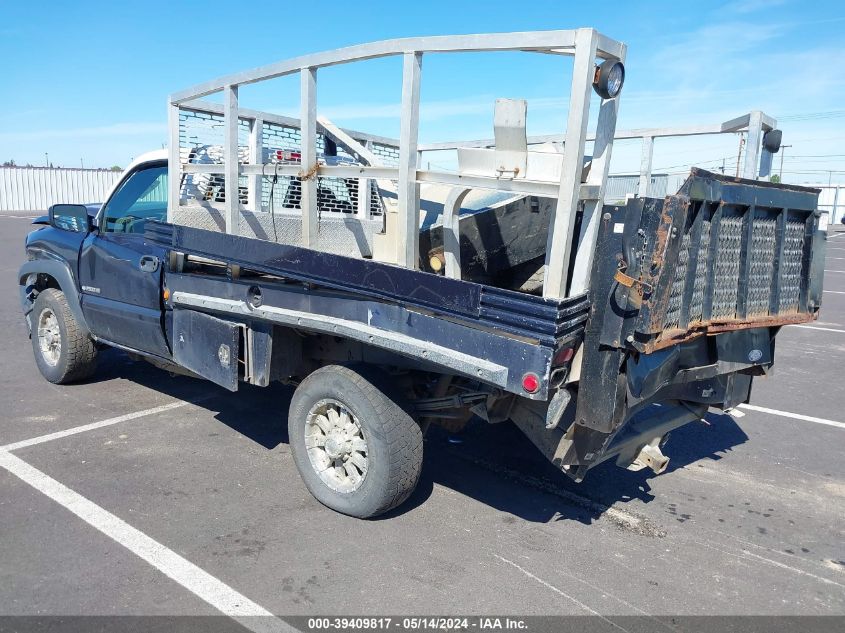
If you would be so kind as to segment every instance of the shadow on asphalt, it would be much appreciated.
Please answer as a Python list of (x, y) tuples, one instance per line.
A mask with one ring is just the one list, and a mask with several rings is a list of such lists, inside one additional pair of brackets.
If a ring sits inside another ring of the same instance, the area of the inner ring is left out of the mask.
[(179, 399), (195, 402), (199, 406), (212, 412), (217, 420), (269, 450), (288, 442), (287, 425), (287, 413), (293, 388), (278, 384), (265, 388), (240, 383), (238, 391), (234, 393), (205, 380), (172, 374), (164, 370), (157, 368), (142, 360), (133, 360), (119, 350), (107, 349), (99, 355), (97, 373), (86, 382), (91, 383), (122, 379)]
[[(573, 520), (588, 524), (599, 518), (608, 507), (635, 500), (645, 503), (653, 501), (650, 480), (656, 476), (649, 471), (632, 472), (618, 467), (611, 461), (593, 468), (578, 485), (546, 460), (513, 424), (488, 425), (477, 419), (459, 436), (453, 436), (434, 426), (426, 436), (424, 465), (419, 485), (406, 503), (379, 519), (387, 519), (408, 512), (426, 501), (436, 483), (527, 521), (544, 523), (559, 520)], [(142, 361), (132, 361), (119, 351), (107, 350), (103, 355), (94, 381), (124, 379), (177, 398), (194, 401), (206, 397), (197, 405), (214, 413), (214, 418), (268, 450), (288, 442), (287, 414), (293, 387), (278, 385), (262, 388), (241, 384), (237, 393), (231, 393), (206, 381), (180, 376), (173, 376)], [(671, 477), (671, 472), (703, 459), (717, 460), (734, 447), (747, 441), (747, 437), (730, 415), (710, 413), (707, 417), (709, 424), (692, 423), (673, 431), (664, 450), (671, 461), (664, 477)]]
[[(608, 507), (636, 500), (649, 504), (655, 497), (651, 491), (650, 480), (657, 476), (648, 470), (633, 472), (619, 467), (611, 460), (592, 469), (581, 483), (576, 483), (546, 460), (523, 434), (512, 424), (487, 425), (479, 421), (468, 428), (462, 435), (460, 444), (452, 444), (445, 433), (430, 433), (423, 476), (496, 508), (532, 522), (546, 522), (558, 520), (574, 520), (589, 524), (600, 517)], [(748, 437), (730, 416), (725, 414), (707, 414), (709, 426), (703, 423), (691, 423), (672, 432), (664, 451), (670, 458), (669, 469), (661, 476), (670, 477), (672, 471), (687, 467), (702, 459), (718, 460), (734, 447), (747, 441)]]

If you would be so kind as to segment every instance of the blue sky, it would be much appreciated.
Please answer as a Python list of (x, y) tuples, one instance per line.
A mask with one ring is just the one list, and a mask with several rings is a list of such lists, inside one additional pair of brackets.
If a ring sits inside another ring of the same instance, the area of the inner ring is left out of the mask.
[[(795, 182), (845, 182), (845, 4), (836, 1), (738, 0), (731, 2), (615, 2), (484, 1), (254, 3), (205, 1), (89, 2), (30, 2), (0, 0), (0, 59), (4, 61), (0, 103), (0, 160), (43, 165), (45, 151), (55, 166), (125, 166), (132, 157), (166, 142), (166, 97), (170, 93), (217, 76), (293, 56), (373, 40), (416, 35), (592, 27), (628, 44), (627, 77), (620, 104), (619, 128), (719, 122), (758, 108), (778, 118), (787, 145), (785, 180)], [(428, 141), (486, 137), (492, 133), (492, 102), (497, 97), (527, 97), (529, 133), (560, 133), (566, 117), (570, 60), (553, 56), (475, 55), (427, 56), (423, 69), (421, 140)], [(389, 59), (320, 71), (319, 112), (346, 126), (392, 136), (398, 136), (401, 60)], [(736, 159), (738, 138), (732, 136), (658, 141), (653, 164), (658, 171), (682, 171), (692, 162), (713, 168)], [(265, 87), (243, 88), (241, 99), (243, 106), (296, 114), (299, 82), (285, 78)], [(640, 151), (637, 142), (618, 142), (611, 171), (636, 171)]]

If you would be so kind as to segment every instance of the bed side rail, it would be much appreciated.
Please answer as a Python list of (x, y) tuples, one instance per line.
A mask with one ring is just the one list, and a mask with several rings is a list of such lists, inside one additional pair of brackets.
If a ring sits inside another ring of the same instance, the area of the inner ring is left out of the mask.
[(462, 319), (471, 325), (492, 328), (508, 334), (534, 340), (548, 346), (558, 346), (581, 335), (587, 316), (588, 304), (586, 295), (562, 299), (544, 298), (466, 281), (452, 279), (395, 265), (347, 257), (305, 248), (164, 223), (149, 222), (145, 234), (146, 239), (180, 253), (219, 261), (245, 269), (392, 302)]

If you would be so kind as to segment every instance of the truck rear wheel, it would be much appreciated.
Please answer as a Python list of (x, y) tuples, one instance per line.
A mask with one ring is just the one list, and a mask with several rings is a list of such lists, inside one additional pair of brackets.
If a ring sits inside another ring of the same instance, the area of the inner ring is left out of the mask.
[(92, 374), (96, 367), (96, 346), (90, 336), (82, 330), (73, 315), (63, 292), (53, 288), (47, 288), (36, 297), (33, 307), (31, 339), (35, 360), (41, 374), (51, 383), (64, 384), (86, 378)]
[(407, 411), (400, 396), (394, 393), (385, 374), (368, 368), (357, 370), (343, 366), (334, 365), (321, 368), (305, 378), (294, 393), (290, 407), (288, 424), (290, 444), (295, 463), (309, 491), (321, 503), (338, 512), (360, 518), (374, 517), (399, 505), (410, 496), (419, 479), (423, 453), (421, 429)]

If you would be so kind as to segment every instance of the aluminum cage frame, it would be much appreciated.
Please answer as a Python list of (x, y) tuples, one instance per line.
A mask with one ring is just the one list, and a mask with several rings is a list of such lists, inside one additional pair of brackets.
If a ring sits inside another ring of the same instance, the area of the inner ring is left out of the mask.
[[(267, 166), (260, 162), (260, 113), (245, 113), (238, 105), (238, 87), (298, 73), (300, 77), (301, 166), (284, 166), (273, 170), (277, 175), (303, 177), (301, 209), (302, 225), (302, 247), (315, 248), (318, 228), (317, 187), (315, 176), (398, 180), (398, 225), (395, 262), (406, 268), (417, 269), (419, 257), (419, 183), (437, 183), (454, 186), (458, 191), (473, 188), (513, 192), (557, 198), (556, 207), (550, 222), (545, 261), (544, 297), (560, 299), (584, 293), (588, 286), (616, 126), (620, 96), (601, 100), (593, 145), (591, 170), (585, 182), (581, 182), (582, 164), (587, 135), (596, 59), (625, 61), (626, 45), (607, 37), (590, 27), (571, 30), (561, 30), (439, 36), (393, 39), (312, 54), (225, 76), (170, 95), (168, 102), (170, 137), (169, 157), (170, 181), (168, 221), (172, 221), (179, 204), (182, 175), (190, 173), (224, 174), (226, 233), (237, 234), (241, 207), (238, 195), (238, 180), (241, 175), (258, 183)], [(422, 60), (425, 53), (518, 51), (574, 57), (561, 174), (558, 182), (465, 175), (419, 168), (419, 109)], [(318, 165), (316, 146), (317, 129), (317, 72), (319, 68), (390, 56), (403, 56), (401, 115), (398, 167)], [(182, 164), (180, 158), (179, 109), (190, 109), (192, 103), (210, 94), (223, 92), (224, 141), (224, 164)], [(245, 118), (251, 121), (250, 164), (241, 164), (238, 159), (238, 122)], [(577, 211), (583, 203), (583, 218), (578, 236), (574, 235)], [(574, 243), (578, 245), (570, 279), (568, 266)]]

